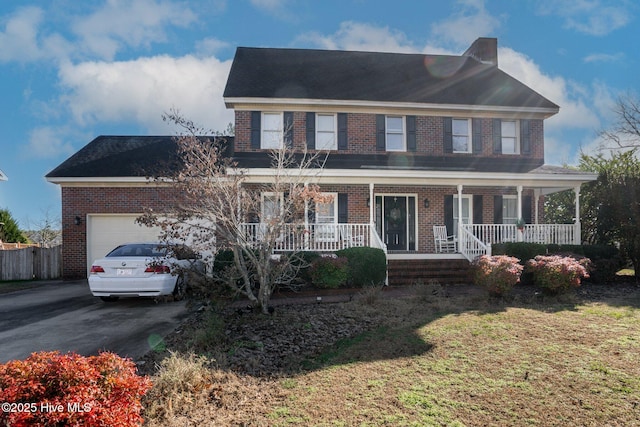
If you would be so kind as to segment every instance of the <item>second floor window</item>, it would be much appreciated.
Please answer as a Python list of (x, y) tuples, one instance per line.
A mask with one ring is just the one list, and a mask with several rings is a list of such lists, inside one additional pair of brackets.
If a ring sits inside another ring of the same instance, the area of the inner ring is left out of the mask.
[(452, 119), (452, 135), (453, 153), (467, 153), (471, 152), (471, 119)]
[(501, 125), (501, 132), (502, 154), (520, 154), (520, 148), (518, 138), (519, 131), (518, 130), (518, 122), (514, 120), (515, 121), (506, 120), (502, 120)]
[(316, 133), (315, 148), (319, 150), (337, 150), (336, 123), (336, 114), (316, 114)]
[(404, 121), (402, 116), (386, 116), (386, 151), (405, 151)]
[(262, 149), (278, 149), (282, 147), (283, 135), (283, 118), (282, 113), (276, 113), (264, 112), (262, 115), (262, 123), (261, 146)]

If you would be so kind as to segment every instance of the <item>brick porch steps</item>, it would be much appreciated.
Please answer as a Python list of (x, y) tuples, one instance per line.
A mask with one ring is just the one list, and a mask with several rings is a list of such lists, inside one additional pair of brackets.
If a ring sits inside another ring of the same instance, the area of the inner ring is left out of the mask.
[(461, 259), (439, 259), (431, 260), (427, 259), (409, 260), (394, 260), (392, 259), (388, 261), (388, 271), (389, 285), (397, 286), (414, 284), (418, 282), (427, 283), (431, 280), (436, 280), (442, 284), (466, 284), (470, 283), (469, 275), (470, 271), (470, 264), (467, 260)]

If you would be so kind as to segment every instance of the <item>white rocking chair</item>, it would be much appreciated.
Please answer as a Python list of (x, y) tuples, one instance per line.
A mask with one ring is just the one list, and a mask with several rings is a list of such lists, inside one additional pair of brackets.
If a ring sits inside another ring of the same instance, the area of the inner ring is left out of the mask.
[(457, 253), (457, 239), (453, 236), (447, 236), (447, 231), (446, 226), (433, 226), (433, 230), (435, 246), (437, 253)]

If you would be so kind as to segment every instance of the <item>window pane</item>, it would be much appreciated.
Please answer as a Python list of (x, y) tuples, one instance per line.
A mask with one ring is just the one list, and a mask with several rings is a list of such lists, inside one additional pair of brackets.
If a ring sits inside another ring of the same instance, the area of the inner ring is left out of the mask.
[(318, 114), (317, 117), (317, 130), (320, 131), (324, 131), (333, 132), (334, 130), (334, 116), (332, 115), (322, 115)]
[(390, 151), (400, 151), (404, 149), (403, 136), (402, 134), (387, 134), (386, 149)]
[(514, 138), (507, 138), (503, 137), (502, 140), (502, 153), (505, 154), (516, 154), (516, 139)]
[(403, 130), (403, 121), (402, 117), (387, 117), (387, 123), (386, 121), (387, 128), (387, 132), (402, 132)]
[(505, 137), (516, 137), (516, 122), (514, 121), (502, 121), (501, 125), (502, 129), (502, 136)]
[(282, 126), (281, 113), (264, 113), (263, 118), (263, 129), (268, 130), (276, 131), (280, 131)]
[(469, 132), (468, 131), (468, 120), (466, 119), (462, 120), (458, 119), (453, 119), (452, 122), (452, 130), (454, 135), (463, 135), (468, 136)]
[(453, 148), (454, 152), (468, 152), (468, 138), (465, 136), (454, 136), (453, 139)]
[(316, 136), (316, 149), (321, 150), (333, 150), (337, 149), (336, 139), (334, 133), (324, 132), (319, 132)]

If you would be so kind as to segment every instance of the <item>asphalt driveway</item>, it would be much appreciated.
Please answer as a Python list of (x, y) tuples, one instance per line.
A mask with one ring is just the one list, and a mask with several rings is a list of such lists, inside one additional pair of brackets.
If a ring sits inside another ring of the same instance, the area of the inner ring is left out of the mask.
[(162, 338), (174, 329), (188, 314), (185, 302), (162, 301), (158, 303), (152, 299), (122, 299), (114, 303), (106, 303), (92, 296), (86, 280), (69, 282), (55, 281), (42, 284), (29, 289), (4, 294), (0, 294), (0, 363), (15, 359), (25, 359), (31, 352), (57, 350), (64, 352), (73, 351), (83, 355), (93, 355), (104, 349), (135, 360), (160, 343)]

